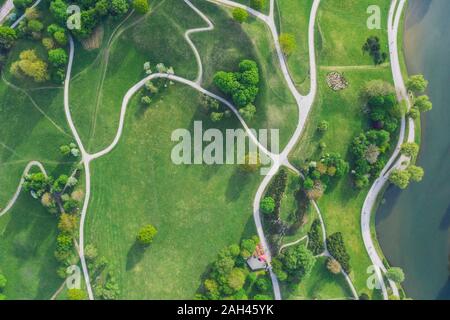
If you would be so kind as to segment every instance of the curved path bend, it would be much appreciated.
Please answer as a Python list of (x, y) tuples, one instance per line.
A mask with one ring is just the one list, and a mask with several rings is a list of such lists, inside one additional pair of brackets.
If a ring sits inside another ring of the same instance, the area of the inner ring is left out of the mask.
[(26, 175), (29, 173), (32, 167), (38, 167), (41, 172), (47, 177), (47, 173), (44, 167), (40, 162), (36, 161), (30, 161), (25, 168), (23, 173), (18, 187), (13, 197), (4, 209), (0, 211), (0, 217), (7, 213), (14, 205), (18, 198), (21, 192), (23, 184), (25, 180)]
[(188, 0), (184, 0), (184, 2), (202, 18), (208, 25), (207, 27), (190, 29), (186, 31), (184, 36), (186, 40), (192, 49), (196, 58), (198, 66), (198, 74), (197, 78), (194, 82), (200, 85), (202, 83), (203, 71), (203, 67), (200, 55), (197, 48), (194, 44), (190, 38), (191, 34), (202, 32), (211, 31), (215, 28), (213, 24), (206, 15), (205, 15)]

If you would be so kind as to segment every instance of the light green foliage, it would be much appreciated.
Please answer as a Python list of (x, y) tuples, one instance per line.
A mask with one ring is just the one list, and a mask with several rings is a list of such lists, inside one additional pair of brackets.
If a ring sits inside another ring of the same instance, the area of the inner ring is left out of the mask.
[(69, 289), (67, 295), (69, 300), (84, 300), (86, 299), (86, 295), (84, 291), (80, 289)]
[(260, 10), (264, 8), (265, 4), (265, 0), (250, 0), (250, 5), (253, 9), (258, 10)]
[(401, 283), (405, 280), (405, 276), (403, 271), (401, 268), (397, 267), (392, 267), (387, 270), (386, 275), (389, 279), (397, 283)]
[(409, 78), (406, 83), (407, 88), (414, 93), (417, 94), (423, 93), (426, 89), (428, 85), (428, 81), (426, 80), (425, 79), (423, 75), (419, 74), (420, 75), (414, 75)]
[(49, 62), (55, 67), (62, 67), (66, 65), (68, 61), (68, 57), (67, 54), (64, 49), (60, 48), (56, 49), (53, 49), (48, 52), (48, 54)]
[(137, 240), (140, 244), (145, 245), (150, 245), (153, 241), (153, 240), (156, 235), (158, 231), (157, 230), (154, 226), (149, 224), (143, 227), (142, 227), (137, 236)]
[(295, 38), (292, 34), (285, 33), (281, 33), (279, 39), (280, 45), (284, 54), (287, 56), (289, 56), (293, 53), (297, 46)]
[(241, 8), (234, 8), (232, 12), (233, 18), (240, 23), (246, 22), (248, 18), (248, 14), (247, 11)]
[(401, 145), (401, 152), (402, 154), (410, 157), (415, 158), (417, 157), (419, 150), (419, 146), (417, 145), (419, 144), (406, 142)]
[(17, 35), (15, 30), (9, 27), (5, 26), (0, 26), (0, 49), (7, 50), (11, 48), (14, 44), (17, 39)]
[(426, 112), (432, 110), (433, 105), (432, 104), (432, 103), (427, 95), (423, 95), (418, 97), (417, 97), (414, 102), (414, 106), (421, 112)]
[(411, 177), (408, 171), (404, 170), (397, 169), (393, 170), (389, 178), (389, 181), (398, 187), (402, 189), (406, 189), (408, 187), (410, 180)]
[(143, 14), (147, 13), (149, 11), (149, 7), (148, 0), (133, 0), (133, 7), (138, 13)]
[(407, 170), (410, 175), (410, 178), (412, 181), (419, 182), (423, 179), (424, 173), (424, 172), (423, 168), (414, 165), (410, 165)]
[(270, 214), (274, 212), (275, 206), (275, 200), (271, 197), (265, 197), (262, 201), (260, 206), (262, 211), (267, 214)]

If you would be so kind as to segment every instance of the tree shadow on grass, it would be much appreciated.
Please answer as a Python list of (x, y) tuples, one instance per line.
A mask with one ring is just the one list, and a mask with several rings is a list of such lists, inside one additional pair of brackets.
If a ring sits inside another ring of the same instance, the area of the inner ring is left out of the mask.
[(250, 181), (252, 173), (247, 173), (243, 172), (243, 170), (239, 168), (236, 168), (228, 181), (228, 183), (226, 191), (226, 199), (228, 202), (232, 202), (240, 198), (241, 194), (242, 191), (245, 187)]
[(134, 243), (128, 252), (127, 257), (126, 270), (129, 271), (133, 269), (142, 259), (144, 255), (146, 248), (137, 242), (134, 242)]

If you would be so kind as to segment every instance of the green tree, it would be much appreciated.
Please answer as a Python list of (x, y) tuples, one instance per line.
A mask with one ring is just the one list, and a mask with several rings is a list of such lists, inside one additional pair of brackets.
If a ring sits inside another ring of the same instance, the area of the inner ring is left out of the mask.
[(147, 13), (149, 11), (149, 7), (148, 0), (133, 0), (133, 7), (138, 13), (143, 14)]
[(422, 95), (418, 97), (417, 97), (414, 102), (414, 106), (421, 112), (426, 112), (431, 110), (433, 106), (432, 103), (427, 95)]
[(295, 50), (297, 45), (296, 42), (296, 41), (293, 35), (288, 33), (281, 33), (279, 38), (279, 42), (282, 50), (285, 55), (288, 56), (292, 54)]
[(418, 75), (414, 75), (409, 78), (406, 83), (406, 87), (411, 91), (416, 94), (417, 94), (421, 93), (425, 91), (428, 85), (428, 81), (426, 80), (425, 79), (423, 75), (419, 74)]
[(49, 62), (55, 67), (62, 67), (66, 65), (68, 61), (68, 57), (64, 49), (60, 48), (56, 49), (54, 49), (49, 51), (48, 54)]
[(64, 233), (73, 234), (77, 228), (78, 224), (78, 220), (76, 216), (65, 213), (61, 214), (59, 222), (58, 227), (59, 230)]
[(287, 248), (280, 256), (280, 259), (282, 263), (282, 268), (290, 278), (300, 280), (308, 277), (312, 270), (315, 264), (316, 259), (312, 253), (304, 245), (300, 245)]
[(242, 269), (238, 268), (234, 268), (229, 274), (227, 278), (227, 283), (228, 285), (232, 290), (237, 291), (243, 288), (245, 282), (246, 276), (245, 272)]
[(241, 8), (234, 8), (232, 12), (233, 18), (240, 23), (246, 22), (248, 18), (248, 14), (246, 10)]
[(265, 277), (259, 277), (256, 281), (255, 286), (256, 284), (257, 289), (261, 292), (265, 292), (270, 289), (270, 285), (269, 283)]
[(20, 60), (17, 61), (12, 64), (10, 70), (14, 76), (19, 78), (25, 76), (32, 78), (34, 81), (39, 83), (44, 81), (49, 80), (48, 67), (46, 63), (37, 57), (35, 50), (26, 50), (21, 52), (19, 56)]
[(251, 103), (249, 103), (246, 107), (239, 109), (239, 112), (246, 122), (247, 121), (251, 121), (254, 117), (256, 113), (256, 107)]
[(3, 50), (9, 50), (14, 44), (17, 39), (17, 35), (15, 30), (9, 27), (5, 26), (0, 26), (0, 49)]
[(388, 278), (389, 279), (397, 283), (401, 283), (405, 280), (405, 276), (403, 271), (401, 268), (397, 267), (392, 267), (387, 270), (386, 275)]
[(63, 46), (67, 45), (68, 41), (68, 39), (66, 33), (63, 31), (58, 31), (54, 33), (53, 36), (55, 40), (59, 45)]
[(408, 187), (410, 180), (411, 176), (409, 172), (405, 170), (398, 169), (394, 169), (396, 170), (393, 170), (389, 177), (389, 181), (398, 187), (402, 189), (406, 189)]
[(363, 97), (367, 100), (368, 100), (373, 97), (384, 97), (389, 95), (395, 93), (395, 90), (393, 86), (389, 83), (385, 81), (381, 80), (373, 80), (366, 83), (362, 92)]
[(86, 245), (84, 252), (85, 256), (85, 257), (87, 260), (92, 262), (93, 261), (98, 257), (98, 251), (97, 249), (94, 245), (90, 244)]
[(54, 0), (50, 2), (50, 11), (58, 23), (62, 25), (65, 25), (68, 18), (69, 17), (67, 11), (68, 5), (62, 0)]
[(419, 148), (418, 144), (414, 143), (406, 142), (401, 145), (401, 153), (406, 156), (413, 158), (416, 158), (418, 154), (419, 150)]
[(219, 285), (218, 284), (214, 279), (206, 279), (204, 283), (204, 287), (207, 293), (208, 298), (211, 299), (219, 299), (220, 297)]
[(412, 181), (419, 182), (423, 179), (424, 173), (424, 172), (423, 168), (414, 165), (410, 165), (407, 170), (410, 175), (410, 178)]
[(213, 112), (210, 114), (210, 118), (212, 122), (219, 122), (223, 119), (224, 115), (224, 113), (220, 112)]
[(137, 236), (137, 240), (140, 244), (145, 245), (150, 245), (152, 242), (157, 233), (157, 229), (152, 225), (149, 224), (141, 228)]
[(67, 295), (69, 300), (84, 300), (86, 299), (86, 295), (84, 291), (80, 289), (69, 289)]
[(152, 101), (151, 97), (147, 96), (143, 96), (141, 99), (142, 104), (144, 104), (146, 106), (150, 106), (152, 102)]
[(253, 9), (257, 10), (261, 10), (265, 5), (265, 0), (250, 0), (250, 5)]
[(126, 13), (127, 13), (129, 9), (129, 5), (127, 1), (125, 0), (111, 0), (110, 7), (110, 11), (112, 16), (116, 16), (118, 17), (122, 16)]
[(414, 119), (414, 120), (419, 118), (420, 114), (420, 110), (416, 107), (412, 107), (409, 111), (407, 115), (413, 119)]
[(265, 197), (261, 202), (260, 207), (263, 213), (264, 212), (266, 214), (270, 214), (274, 212), (275, 206), (275, 200), (271, 197)]
[(29, 30), (32, 32), (40, 32), (44, 29), (44, 25), (38, 20), (30, 20), (27, 25)]
[(66, 156), (70, 154), (70, 147), (68, 145), (64, 145), (60, 147), (59, 146), (59, 150), (63, 156)]

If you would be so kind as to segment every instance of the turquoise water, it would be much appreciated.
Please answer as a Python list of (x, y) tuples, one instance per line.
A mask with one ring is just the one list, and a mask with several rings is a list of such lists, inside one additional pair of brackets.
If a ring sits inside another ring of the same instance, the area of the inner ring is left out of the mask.
[(391, 265), (403, 267), (406, 275), (404, 286), (408, 296), (417, 299), (450, 299), (449, 261), (450, 193), (450, 17), (450, 0), (410, 0), (405, 26), (405, 52), (409, 74), (423, 73), (429, 81), (428, 93), (434, 105), (434, 109), (422, 118), (422, 149), (417, 163), (425, 169), (426, 176), (420, 184), (414, 183), (404, 192), (390, 186), (385, 195), (385, 203), (381, 205), (377, 213), (376, 224), (380, 244)]

